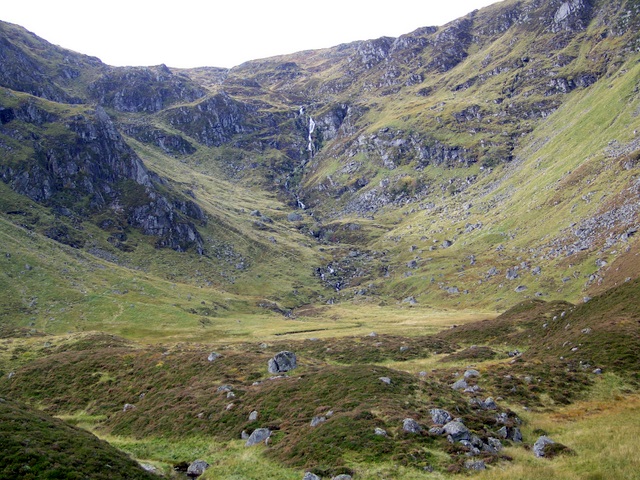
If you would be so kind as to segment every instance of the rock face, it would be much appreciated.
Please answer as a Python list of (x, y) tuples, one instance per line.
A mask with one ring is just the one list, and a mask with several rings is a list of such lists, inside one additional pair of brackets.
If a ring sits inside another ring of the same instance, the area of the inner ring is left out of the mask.
[(271, 431), (267, 428), (259, 428), (254, 430), (246, 441), (245, 446), (249, 447), (263, 442), (267, 440), (271, 436)]
[(157, 112), (177, 102), (191, 102), (205, 96), (204, 90), (187, 77), (175, 74), (165, 65), (151, 67), (129, 67), (113, 68), (89, 86), (89, 93), (93, 100), (122, 112)]
[(288, 351), (282, 351), (275, 355), (268, 363), (268, 369), (269, 373), (283, 373), (297, 368), (297, 359), (295, 353)]
[[(31, 142), (23, 140), (23, 147), (33, 149), (35, 156), (34, 162), (5, 164), (0, 160), (0, 178), (16, 192), (56, 210), (85, 217), (107, 211), (119, 211), (122, 215), (114, 215), (110, 225), (104, 228), (125, 228), (132, 225), (146, 234), (158, 237), (157, 246), (183, 251), (193, 247), (199, 254), (204, 252), (203, 242), (194, 222), (206, 222), (205, 214), (192, 200), (171, 199), (157, 187), (162, 180), (147, 169), (137, 155), (126, 143), (110, 117), (101, 106), (82, 115), (63, 117), (47, 112), (39, 100), (33, 100), (8, 109), (12, 115), (5, 115), (13, 135), (22, 137), (27, 126), (42, 132), (54, 122), (63, 133), (64, 142), (55, 137), (35, 137)], [(83, 246), (68, 240), (68, 234), (52, 230), (49, 237), (77, 248)]]

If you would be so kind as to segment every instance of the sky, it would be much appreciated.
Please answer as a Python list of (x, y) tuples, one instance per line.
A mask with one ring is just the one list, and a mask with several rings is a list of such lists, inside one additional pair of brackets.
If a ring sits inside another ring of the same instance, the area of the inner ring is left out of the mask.
[(330, 47), (343, 43), (386, 36), (395, 37), (425, 26), (439, 26), (497, 1), (493, 0), (246, 0), (153, 0), (112, 0), (101, 2), (82, 0), (20, 0), (7, 2), (0, 8), (0, 20), (20, 25), (52, 43), (77, 52), (98, 57), (105, 63), (115, 66), (144, 66), (164, 64), (178, 68), (209, 66), (230, 68), (246, 61), (305, 50)]

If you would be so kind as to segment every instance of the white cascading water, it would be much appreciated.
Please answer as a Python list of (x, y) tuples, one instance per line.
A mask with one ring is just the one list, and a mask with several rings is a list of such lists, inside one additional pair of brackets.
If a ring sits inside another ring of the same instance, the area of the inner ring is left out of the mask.
[(312, 134), (315, 130), (316, 124), (312, 117), (309, 117), (308, 141), (308, 150), (312, 155), (313, 153), (313, 147)]

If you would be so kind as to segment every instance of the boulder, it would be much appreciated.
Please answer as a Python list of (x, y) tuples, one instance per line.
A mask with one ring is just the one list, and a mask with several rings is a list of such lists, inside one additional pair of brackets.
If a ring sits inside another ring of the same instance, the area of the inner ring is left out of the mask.
[(450, 414), (450, 413), (445, 410), (441, 409), (431, 409), (430, 412), (432, 419), (433, 423), (437, 425), (444, 425), (448, 423), (454, 419)]
[(489, 410), (495, 410), (498, 408), (497, 405), (492, 397), (488, 397), (483, 403), (483, 408)]
[(392, 383), (390, 378), (388, 377), (380, 377), (379, 380), (384, 383), (386, 384), (390, 384)]
[(302, 220), (303, 218), (299, 213), (293, 212), (291, 213), (289, 213), (287, 217), (288, 221), (293, 222), (298, 222)]
[(187, 470), (187, 476), (194, 478), (202, 475), (209, 466), (209, 465), (206, 461), (198, 459), (190, 464)]
[(540, 436), (533, 446), (533, 450), (536, 457), (545, 457), (545, 447), (555, 443), (553, 440), (546, 436)]
[(409, 418), (407, 418), (403, 420), (403, 429), (405, 432), (412, 433), (420, 433), (422, 429), (418, 423), (413, 419)]
[(472, 378), (476, 378), (480, 376), (480, 372), (474, 369), (469, 369), (465, 371), (464, 376), (465, 379)]
[(208, 356), (207, 358), (209, 362), (212, 362), (221, 356), (221, 355), (215, 352), (211, 352)]
[(313, 472), (306, 472), (304, 475), (302, 480), (321, 480), (321, 477), (312, 473)]
[(335, 476), (330, 480), (352, 480), (352, 476), (347, 474), (341, 474), (339, 475)]
[(254, 430), (249, 437), (246, 442), (245, 446), (252, 446), (263, 442), (267, 440), (271, 435), (271, 431), (267, 428), (259, 428)]
[(269, 373), (281, 373), (289, 371), (295, 369), (297, 366), (297, 359), (295, 353), (288, 351), (281, 351), (268, 361), (268, 369)]
[(322, 423), (326, 422), (327, 418), (324, 416), (316, 416), (312, 418), (310, 425), (311, 427), (315, 427)]
[(136, 409), (136, 406), (132, 404), (126, 403), (123, 408), (123, 412), (125, 412)]
[(452, 388), (455, 390), (463, 390), (467, 388), (468, 388), (469, 385), (467, 383), (464, 379), (460, 379), (451, 385), (451, 389)]
[(249, 416), (249, 421), (256, 421), (258, 417), (258, 412), (254, 410), (254, 411), (251, 412)]
[(443, 427), (444, 431), (448, 436), (452, 442), (458, 442), (462, 440), (471, 441), (471, 434), (469, 430), (462, 422), (454, 420), (454, 421), (449, 422)]
[(383, 436), (387, 436), (387, 432), (383, 429), (378, 427), (376, 427), (373, 434)]

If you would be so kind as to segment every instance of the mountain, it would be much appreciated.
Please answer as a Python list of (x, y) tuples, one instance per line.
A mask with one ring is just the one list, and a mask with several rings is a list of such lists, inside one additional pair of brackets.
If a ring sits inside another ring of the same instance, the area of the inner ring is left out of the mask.
[[(636, 416), (638, 321), (640, 117), (640, 2), (633, 0), (505, 0), (440, 27), (425, 27), (397, 38), (386, 37), (248, 62), (234, 68), (111, 67), (94, 58), (57, 47), (18, 26), (0, 21), (0, 281), (1, 393), (67, 418), (90, 417), (89, 427), (141, 459), (152, 458), (169, 470), (197, 452), (213, 461), (213, 451), (233, 452), (240, 432), (267, 425), (274, 433), (267, 458), (249, 457), (268, 479), (314, 466), (317, 475), (337, 475), (378, 463), (390, 478), (418, 478), (415, 468), (457, 473), (481, 447), (486, 463), (523, 460), (512, 434), (524, 417), (526, 437), (577, 413), (563, 410), (581, 402), (611, 418), (620, 414)], [(459, 412), (477, 439), (475, 446), (451, 444), (433, 432), (414, 436), (398, 427), (409, 416), (430, 425), (432, 408)], [(280, 350), (297, 351), (303, 359), (301, 375), (271, 378), (265, 363)], [(470, 365), (481, 369), (482, 378), (460, 393), (450, 387)], [(549, 478), (583, 469), (581, 453), (556, 463)], [(502, 455), (490, 449), (502, 426), (512, 449)], [(211, 476), (235, 473), (224, 457)], [(309, 434), (305, 428), (317, 417), (328, 423)], [(625, 457), (597, 444), (598, 455)], [(580, 417), (589, 433), (602, 424)], [(500, 421), (485, 394), (498, 399)], [(223, 358), (207, 359), (213, 344)], [(260, 420), (246, 420), (254, 408), (260, 410)], [(202, 446), (209, 436), (222, 444)], [(390, 436), (371, 433), (382, 425)], [(140, 407), (122, 412), (124, 402)], [(586, 448), (591, 443), (565, 435)]]
[[(164, 66), (111, 68), (94, 58), (63, 50), (14, 25), (2, 24), (2, 180), (19, 197), (2, 212), (12, 225), (30, 216), (31, 229), (64, 244), (134, 267), (142, 267), (138, 242), (189, 254), (170, 257), (180, 265), (204, 264), (225, 274), (210, 275), (205, 284), (236, 293), (253, 290), (290, 309), (314, 300), (392, 302), (414, 296), (419, 303), (502, 309), (525, 297), (578, 299), (610, 284), (605, 265), (624, 255), (637, 228), (634, 179), (638, 153), (636, 66), (638, 6), (633, 2), (557, 1), (504, 1), (439, 28), (426, 27), (395, 39), (387, 37), (246, 63), (230, 70), (207, 68), (180, 70)], [(306, 259), (294, 269), (278, 263), (261, 272), (261, 257), (278, 257), (283, 245), (294, 231), (299, 237), (289, 254)], [(270, 278), (274, 267), (300, 279), (255, 287), (257, 275)], [(29, 209), (46, 209), (36, 220), (21, 204), (30, 201)], [(160, 266), (152, 272), (168, 277)]]

